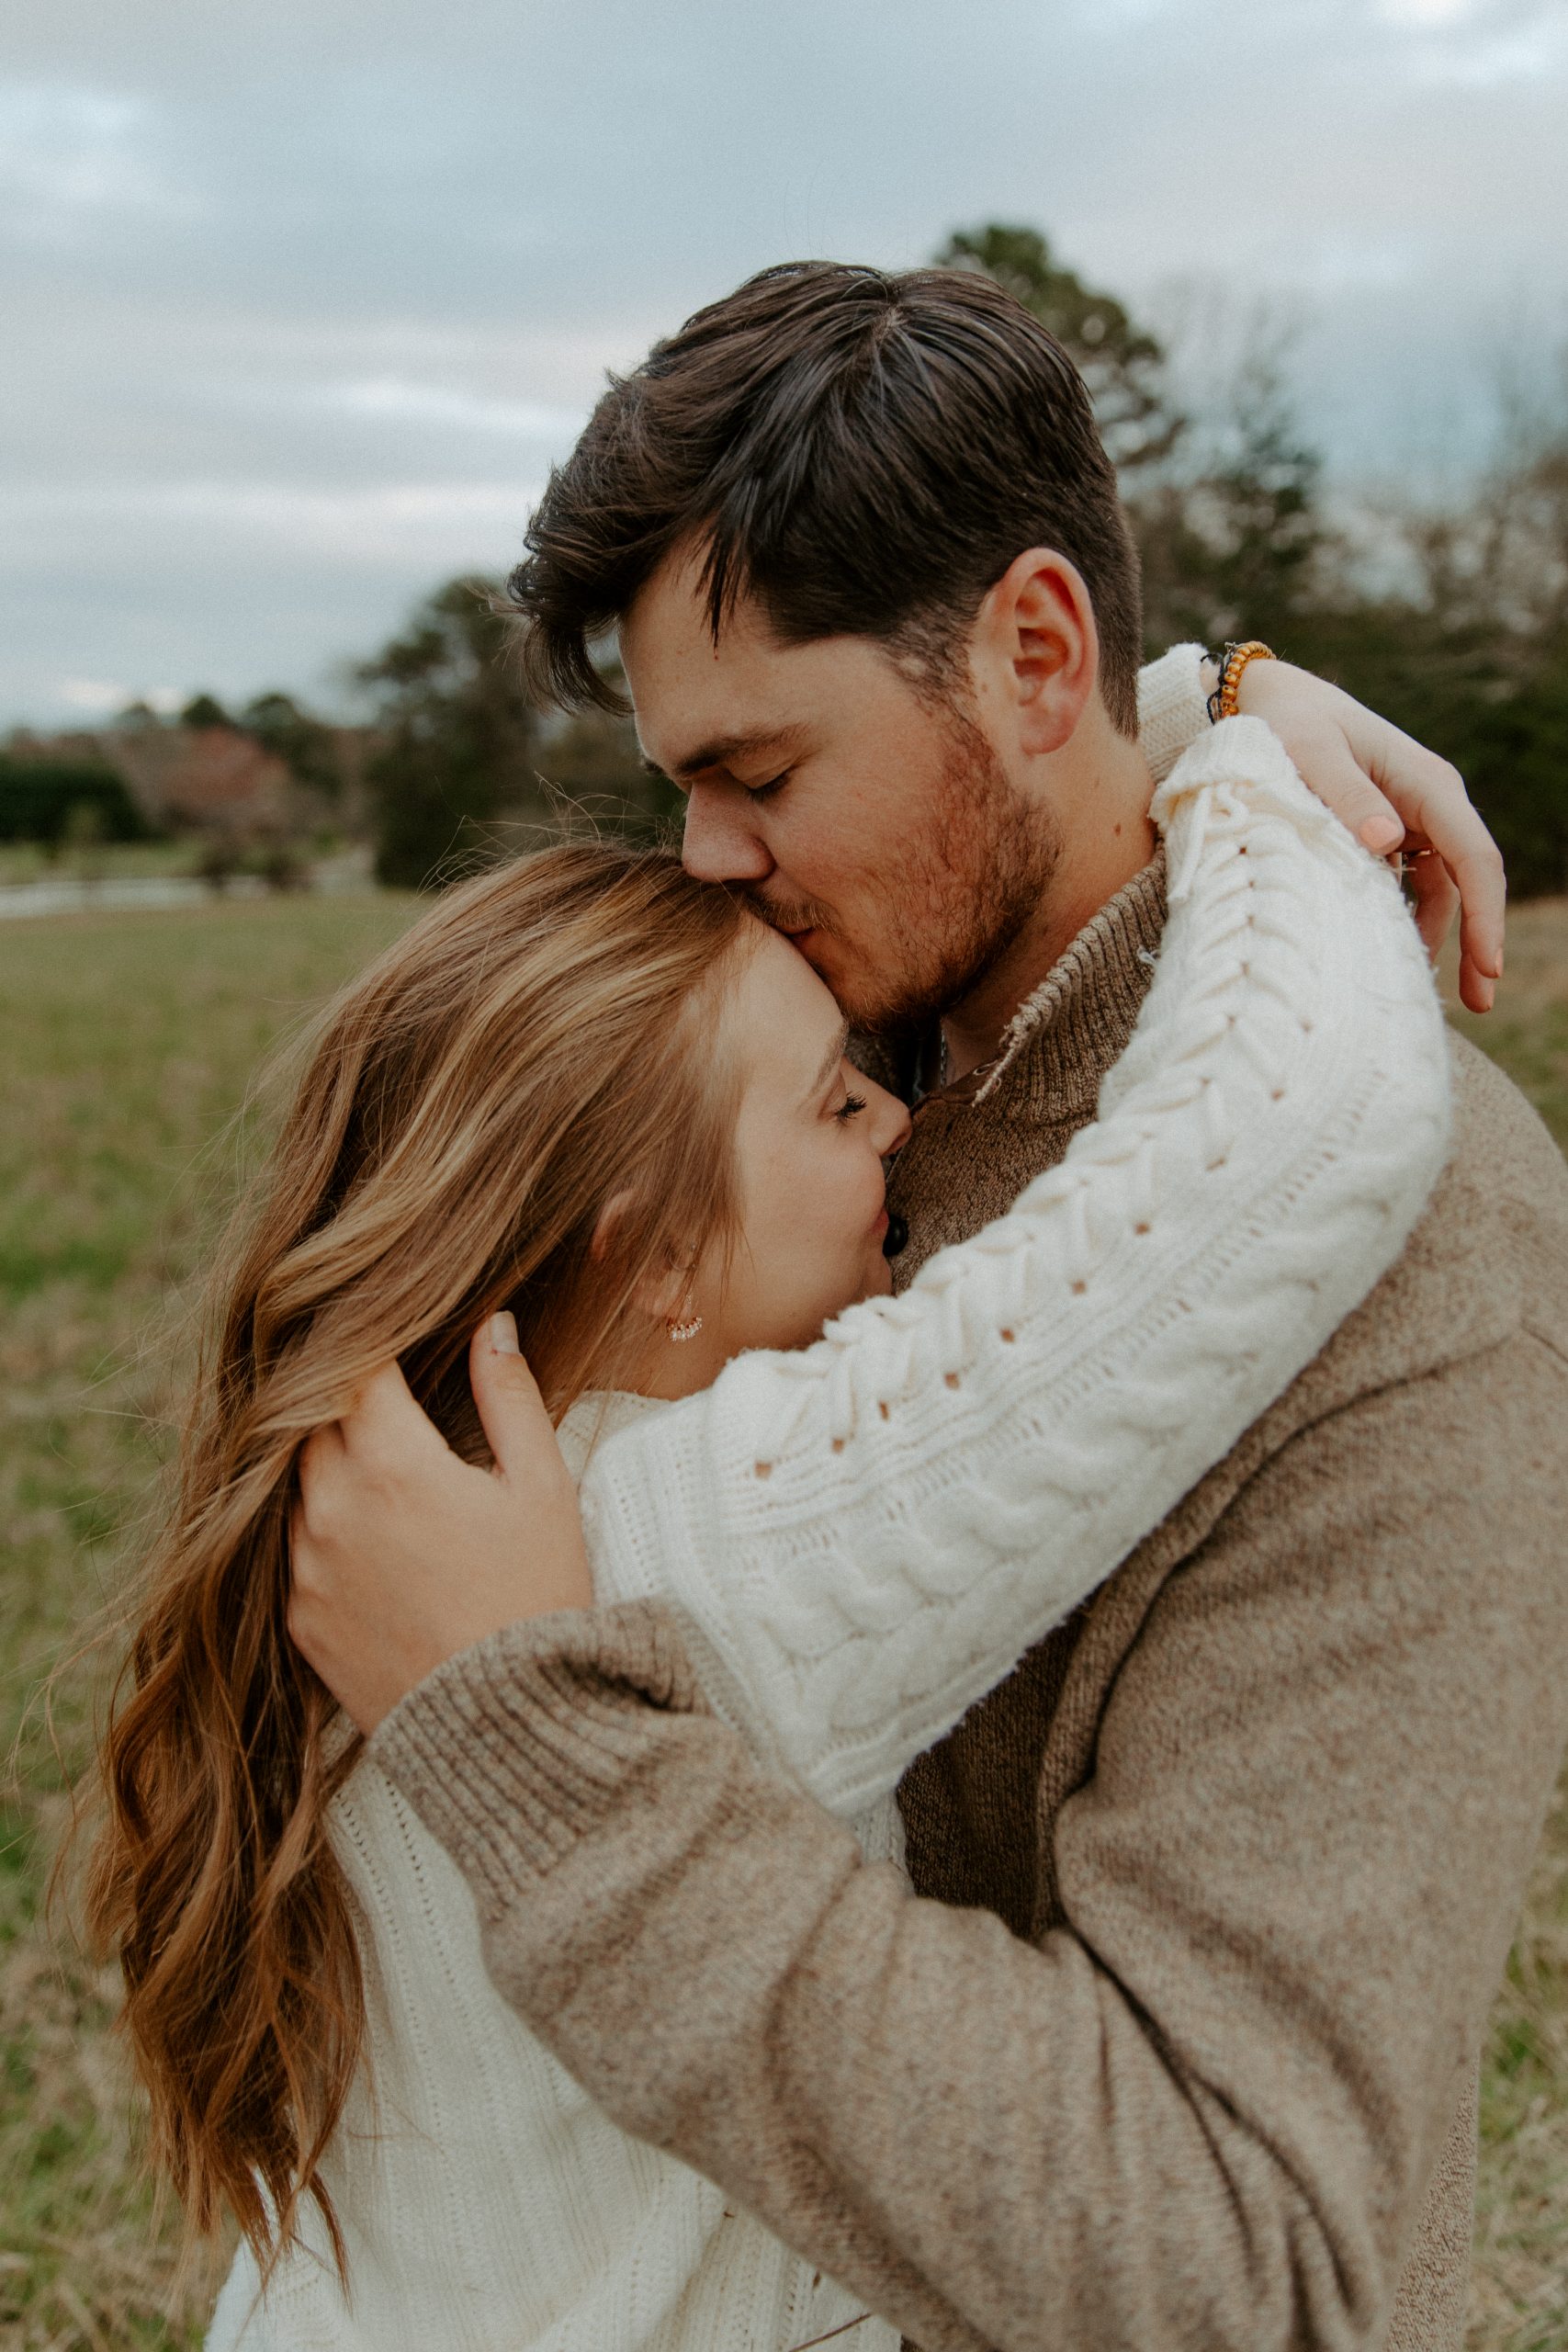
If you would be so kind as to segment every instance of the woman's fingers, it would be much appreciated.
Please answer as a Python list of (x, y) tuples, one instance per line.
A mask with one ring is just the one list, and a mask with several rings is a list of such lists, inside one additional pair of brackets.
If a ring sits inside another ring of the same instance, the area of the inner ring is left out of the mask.
[(543, 1479), (551, 1483), (566, 1476), (558, 1447), (538, 1385), (520, 1349), (514, 1318), (508, 1311), (496, 1312), (475, 1332), (470, 1346), (470, 1383), (482, 1426), (501, 1476), (525, 1489)]
[(1461, 921), (1461, 991), (1472, 1010), (1488, 1009), (1472, 1001), (1481, 980), (1495, 980), (1502, 972), (1507, 885), (1501, 854), (1471, 801), (1460, 771), (1387, 723), (1379, 721), (1368, 764), (1404, 821), (1407, 849), (1430, 848), (1456, 888)]
[(1458, 888), (1442, 862), (1436, 854), (1428, 852), (1406, 862), (1404, 879), (1420, 935), (1434, 961), (1446, 940), (1460, 905)]
[(1405, 836), (1405, 821), (1383, 791), (1355, 758), (1346, 736), (1336, 728), (1315, 729), (1309, 740), (1295, 746), (1286, 743), (1293, 763), (1314, 794), (1366, 848), (1381, 857), (1397, 850)]
[(1506, 887), (1501, 854), (1470, 800), (1461, 775), (1448, 762), (1347, 695), (1284, 662), (1254, 662), (1242, 673), (1240, 707), (1270, 724), (1309, 786), (1374, 854), (1432, 849), (1436, 859), (1420, 861), (1446, 870), (1452, 890), (1434, 875), (1423, 876), (1416, 893), (1424, 938), (1435, 951), (1451, 921), (1456, 890), (1461, 923), (1461, 992), (1471, 1010), (1488, 1010), (1493, 991), (1488, 985), (1502, 974)]

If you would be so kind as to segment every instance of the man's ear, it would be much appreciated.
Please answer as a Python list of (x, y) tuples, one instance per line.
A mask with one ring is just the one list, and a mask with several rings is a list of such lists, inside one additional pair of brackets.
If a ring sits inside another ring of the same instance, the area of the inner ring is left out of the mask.
[(975, 644), (976, 666), (999, 721), (1010, 728), (1019, 750), (1027, 756), (1055, 752), (1070, 739), (1099, 681), (1100, 647), (1092, 604), (1081, 575), (1065, 555), (1037, 547), (1018, 556), (982, 604)]

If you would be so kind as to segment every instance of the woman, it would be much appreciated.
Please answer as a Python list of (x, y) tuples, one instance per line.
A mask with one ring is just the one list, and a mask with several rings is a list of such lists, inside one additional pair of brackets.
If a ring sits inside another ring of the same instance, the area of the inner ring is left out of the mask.
[(1143, 1017), (1091, 1127), (999, 1224), (931, 1262), (902, 1300), (884, 1299), (882, 1161), (906, 1131), (902, 1108), (848, 1067), (836, 1007), (791, 949), (667, 858), (574, 847), (488, 876), (439, 906), (338, 1001), (314, 1050), (250, 1233), (220, 1283), (226, 1308), (106, 1758), (115, 1811), (98, 1859), (94, 1912), (125, 1962), (128, 2030), (153, 2105), (154, 2149), (202, 2230), (230, 2205), (247, 2239), (214, 2320), (213, 2346), (553, 2346), (553, 2352), (781, 2351), (833, 2335), (887, 2352), (896, 2339), (693, 2174), (609, 2125), (490, 1989), (470, 1901), (452, 1865), (350, 1736), (287, 1640), (287, 1522), (296, 1451), (389, 1357), (459, 1451), (484, 1459), (464, 1361), (475, 1327), (516, 1328), (577, 1470), (604, 1439), (590, 1484), (600, 1597), (649, 1591), (640, 1515), (681, 1527), (678, 1601), (711, 1696), (768, 1758), (855, 1819), (869, 1855), (897, 1862), (893, 1790), (906, 1764), (1102, 1578), (1312, 1355), (1400, 1250), (1444, 1156), (1447, 1109), (1439, 1012), (1394, 884), (1309, 797), (1265, 729), (1243, 719), (1214, 730), (1156, 797), (1172, 863), (1170, 926)]

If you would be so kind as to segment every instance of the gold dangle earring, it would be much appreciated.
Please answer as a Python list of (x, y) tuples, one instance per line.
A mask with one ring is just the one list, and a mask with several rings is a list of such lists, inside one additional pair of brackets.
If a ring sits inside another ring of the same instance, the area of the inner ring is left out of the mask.
[[(696, 1337), (705, 1326), (701, 1313), (692, 1313), (689, 1291), (680, 1296), (676, 1312), (666, 1318), (665, 1327), (669, 1340), (676, 1344), (689, 1341)], [(671, 1272), (680, 1272), (689, 1285), (696, 1271), (695, 1263), (682, 1269), (672, 1263)]]

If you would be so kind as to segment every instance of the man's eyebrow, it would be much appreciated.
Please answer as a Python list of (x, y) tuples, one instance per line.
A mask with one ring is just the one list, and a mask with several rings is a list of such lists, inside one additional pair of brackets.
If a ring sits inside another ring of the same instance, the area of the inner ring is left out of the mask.
[(852, 1024), (846, 1020), (839, 1026), (821, 1062), (801, 1099), (804, 1105), (814, 1101), (844, 1057)]
[(667, 769), (655, 763), (649, 763), (658, 774), (668, 774), (673, 781), (692, 777), (766, 751), (788, 755), (801, 741), (805, 730), (798, 727), (777, 727), (737, 731), (707, 740)]

